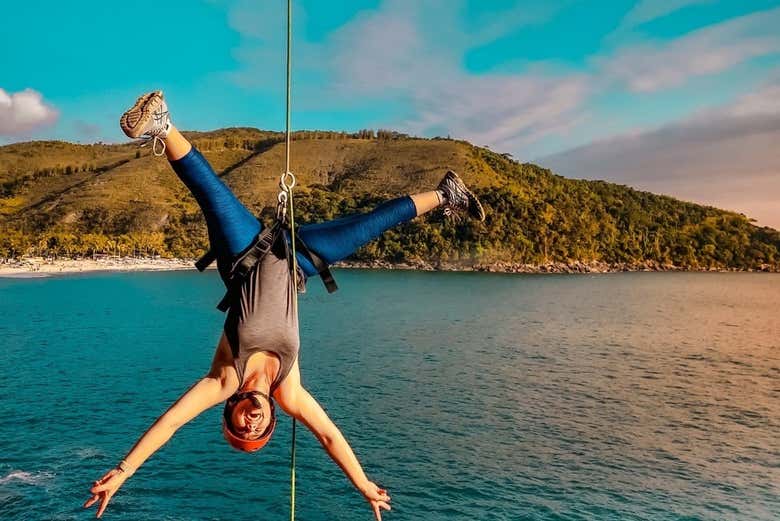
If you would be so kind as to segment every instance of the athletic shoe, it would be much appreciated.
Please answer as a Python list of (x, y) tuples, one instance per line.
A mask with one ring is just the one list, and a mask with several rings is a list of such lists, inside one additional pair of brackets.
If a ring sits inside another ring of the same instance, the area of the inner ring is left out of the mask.
[(485, 220), (485, 213), (483, 208), (477, 197), (467, 188), (459, 176), (454, 171), (448, 171), (437, 187), (438, 191), (444, 195), (444, 211), (445, 215), (454, 217), (458, 219), (464, 214), (481, 222)]
[[(153, 151), (155, 155), (162, 156), (165, 150), (165, 144), (163, 140), (167, 137), (171, 127), (169, 112), (161, 90), (141, 95), (134, 105), (123, 114), (120, 119), (120, 127), (127, 136), (133, 138), (139, 138), (145, 141), (143, 147), (150, 141), (153, 141)], [(157, 146), (160, 142), (161, 149), (158, 153)]]

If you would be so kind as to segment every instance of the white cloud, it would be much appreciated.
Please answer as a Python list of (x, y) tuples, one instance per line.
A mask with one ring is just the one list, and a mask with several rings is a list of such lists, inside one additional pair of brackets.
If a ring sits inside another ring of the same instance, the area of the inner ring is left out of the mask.
[(20, 136), (28, 134), (32, 131), (55, 123), (59, 115), (57, 109), (45, 102), (39, 92), (29, 89), (14, 93), (9, 93), (0, 87), (0, 136)]
[(626, 31), (689, 6), (709, 3), (713, 0), (640, 0), (626, 15), (619, 26), (618, 32)]
[(693, 116), (653, 130), (620, 135), (540, 159), (539, 163), (566, 176), (591, 179), (602, 179), (631, 185), (635, 187), (742, 212), (757, 219), (761, 223), (780, 229), (780, 155), (777, 150), (780, 139), (780, 83), (769, 85), (726, 106), (701, 112)]
[(612, 57), (599, 59), (595, 61), (608, 76), (624, 83), (634, 92), (651, 92), (684, 85), (690, 78), (720, 73), (736, 65), (756, 57), (780, 53), (780, 7), (732, 19), (694, 32), (665, 44), (660, 42), (647, 43), (620, 50)]
[[(461, 32), (456, 8), (430, 10), (428, 4), (398, 0), (386, 3), (380, 10), (364, 14), (342, 28), (332, 37), (328, 50), (334, 90), (345, 103), (352, 103), (356, 96), (375, 100), (400, 99), (410, 107), (409, 114), (395, 121), (385, 123), (401, 130), (419, 135), (449, 135), (498, 148), (516, 151), (548, 134), (564, 132), (581, 117), (582, 105), (589, 94), (590, 85), (586, 76), (578, 74), (563, 76), (538, 69), (516, 74), (470, 74), (461, 67), (462, 57), (469, 45), (469, 37)], [(500, 33), (506, 30), (505, 24), (496, 24), (494, 29)], [(482, 28), (480, 38), (486, 37)]]
[[(577, 0), (547, 0), (543, 2), (535, 1), (520, 1), (513, 6), (502, 9), (493, 5), (486, 3), (487, 10), (472, 16), (470, 29), (468, 33), (469, 40), (473, 46), (491, 42), (509, 32), (514, 31), (522, 27), (542, 24), (552, 18), (561, 11), (573, 4)], [(452, 10), (455, 6), (451, 3), (443, 5), (445, 9)]]
[[(228, 11), (228, 25), (242, 36), (242, 44), (233, 51), (233, 55), (241, 66), (238, 70), (227, 75), (229, 80), (245, 88), (262, 88), (276, 91), (283, 88), (283, 74), (285, 59), (286, 29), (285, 25), (286, 15), (282, 2), (255, 2), (251, 0), (238, 0), (230, 4)], [(295, 26), (298, 27), (305, 15), (296, 2), (294, 6)], [(296, 48), (296, 58), (300, 51)]]
[[(638, 46), (617, 51), (615, 55), (591, 61), (591, 71), (553, 70), (542, 65), (530, 66), (518, 73), (473, 73), (464, 69), (463, 58), (472, 46), (490, 41), (521, 25), (539, 23), (567, 3), (561, 0), (551, 7), (524, 13), (521, 6), (491, 13), (476, 21), (463, 22), (463, 1), (430, 0), (425, 2), (407, 0), (385, 0), (378, 9), (362, 11), (321, 41), (309, 42), (300, 34), (305, 34), (306, 12), (297, 2), (295, 6), (294, 78), (306, 80), (295, 83), (295, 110), (362, 111), (373, 103), (383, 119), (363, 124), (389, 127), (419, 135), (450, 135), (501, 150), (508, 150), (518, 157), (528, 157), (533, 150), (568, 138), (590, 115), (587, 104), (595, 94), (628, 88), (645, 92), (682, 84), (694, 76), (721, 72), (749, 58), (780, 50), (775, 26), (780, 24), (780, 8), (757, 13), (714, 25), (665, 44)], [(278, 7), (241, 0), (230, 10), (230, 24), (242, 34), (242, 43), (235, 53), (242, 67), (232, 78), (241, 85), (280, 91), (283, 85), (284, 35), (284, 12)], [(636, 25), (705, 0), (642, 1), (626, 17), (623, 23)], [(398, 107), (393, 116), (387, 116), (386, 106)], [(591, 130), (596, 135), (604, 131), (597, 127)]]
[(407, 128), (416, 133), (426, 134), (436, 130), (470, 140), (477, 144), (487, 144), (498, 149), (515, 151), (550, 134), (565, 132), (581, 115), (583, 103), (589, 93), (589, 85), (585, 77), (573, 76), (562, 78), (541, 73), (532, 75), (496, 77), (492, 76), (475, 77), (453, 74), (451, 81), (439, 82), (430, 81), (416, 91), (414, 101), (419, 116), (406, 121)]
[[(403, 108), (393, 120), (378, 121), (374, 124), (420, 135), (450, 135), (495, 147), (514, 151), (544, 136), (567, 131), (582, 115), (582, 106), (589, 93), (590, 83), (584, 74), (560, 75), (539, 68), (525, 73), (473, 75), (463, 69), (462, 60), (466, 51), (475, 45), (490, 41), (519, 26), (538, 23), (555, 14), (566, 2), (551, 3), (543, 8), (525, 9), (520, 6), (495, 13), (476, 24), (472, 31), (465, 31), (462, 15), (464, 3), (441, 0), (422, 2), (407, 0), (386, 0), (378, 9), (363, 11), (329, 35), (325, 41), (313, 44), (300, 38), (294, 42), (294, 76), (315, 80), (296, 83), (296, 108), (303, 109), (352, 110), (357, 102), (378, 104), (397, 103)], [(280, 23), (269, 24), (269, 20), (283, 20), (284, 14), (266, 6), (259, 13), (257, 5), (241, 0), (230, 13), (230, 24), (245, 37), (236, 55), (243, 67), (232, 79), (244, 86), (275, 86), (281, 75), (267, 72), (283, 70), (279, 63), (284, 57), (284, 34), (279, 32)], [(306, 12), (295, 4), (298, 32), (305, 30)]]
[(364, 94), (380, 93), (389, 89), (410, 89), (424, 85), (424, 81), (427, 77), (426, 70), (439, 70), (448, 66), (439, 60), (430, 60), (429, 51), (413, 16), (408, 12), (381, 11), (375, 14), (360, 17), (337, 32), (331, 40), (327, 55), (331, 57), (330, 61), (334, 71), (333, 76), (340, 86), (359, 91)]

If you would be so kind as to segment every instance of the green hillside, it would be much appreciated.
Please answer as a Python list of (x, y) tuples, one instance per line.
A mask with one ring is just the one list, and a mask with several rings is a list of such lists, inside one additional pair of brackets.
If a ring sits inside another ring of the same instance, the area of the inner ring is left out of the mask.
[[(389, 131), (356, 133), (298, 132), (293, 143), (292, 169), (298, 180), (296, 206), (299, 222), (311, 222), (369, 208), (389, 197), (433, 188), (448, 167), (458, 172), (483, 200), (488, 215), (485, 223), (453, 223), (435, 215), (408, 223), (359, 251), (356, 260), (442, 264), (458, 266), (498, 263), (529, 264), (591, 262), (632, 265), (674, 265), (687, 268), (779, 269), (780, 234), (773, 229), (756, 227), (745, 216), (609, 183), (566, 179), (536, 165), (524, 163), (462, 141), (410, 138)], [(197, 257), (207, 246), (205, 227), (197, 205), (164, 160), (135, 145), (81, 145), (59, 142), (29, 142), (0, 147), (0, 256), (117, 254)], [(230, 187), (257, 215), (270, 215), (284, 161), (282, 134), (246, 128), (187, 133)]]

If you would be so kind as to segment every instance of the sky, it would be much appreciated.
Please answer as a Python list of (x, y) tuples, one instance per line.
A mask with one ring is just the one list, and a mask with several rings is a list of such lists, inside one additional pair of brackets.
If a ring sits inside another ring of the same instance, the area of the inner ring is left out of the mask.
[[(780, 227), (780, 0), (480, 0), (295, 0), (293, 6), (293, 128), (355, 131), (364, 128), (390, 128), (422, 137), (450, 136), (536, 163), (571, 178), (602, 179), (744, 213), (759, 224)], [(172, 0), (156, 2), (82, 0), (78, 2), (33, 1), (4, 4), (0, 18), (0, 144), (37, 139), (60, 139), (84, 143), (125, 141), (117, 124), (120, 114), (144, 91), (163, 89), (177, 127), (197, 131), (240, 125), (280, 130), (284, 127), (284, 95), (286, 8), (285, 0)]]

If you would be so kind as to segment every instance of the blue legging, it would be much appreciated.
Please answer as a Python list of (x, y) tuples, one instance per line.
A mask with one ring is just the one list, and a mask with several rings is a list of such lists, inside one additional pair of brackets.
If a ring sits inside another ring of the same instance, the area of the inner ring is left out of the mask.
[[(251, 212), (247, 210), (215, 173), (203, 155), (193, 147), (183, 158), (171, 162), (172, 167), (196, 199), (205, 217), (211, 246), (217, 255), (218, 263), (227, 265), (253, 242), (263, 227)], [(325, 222), (299, 226), (298, 234), (308, 247), (330, 265), (353, 254), (358, 248), (376, 238), (385, 231), (416, 216), (416, 209), (409, 195), (385, 202), (369, 213), (356, 214)], [(315, 275), (317, 271), (308, 259), (300, 251), (296, 256), (299, 265), (307, 276)]]

